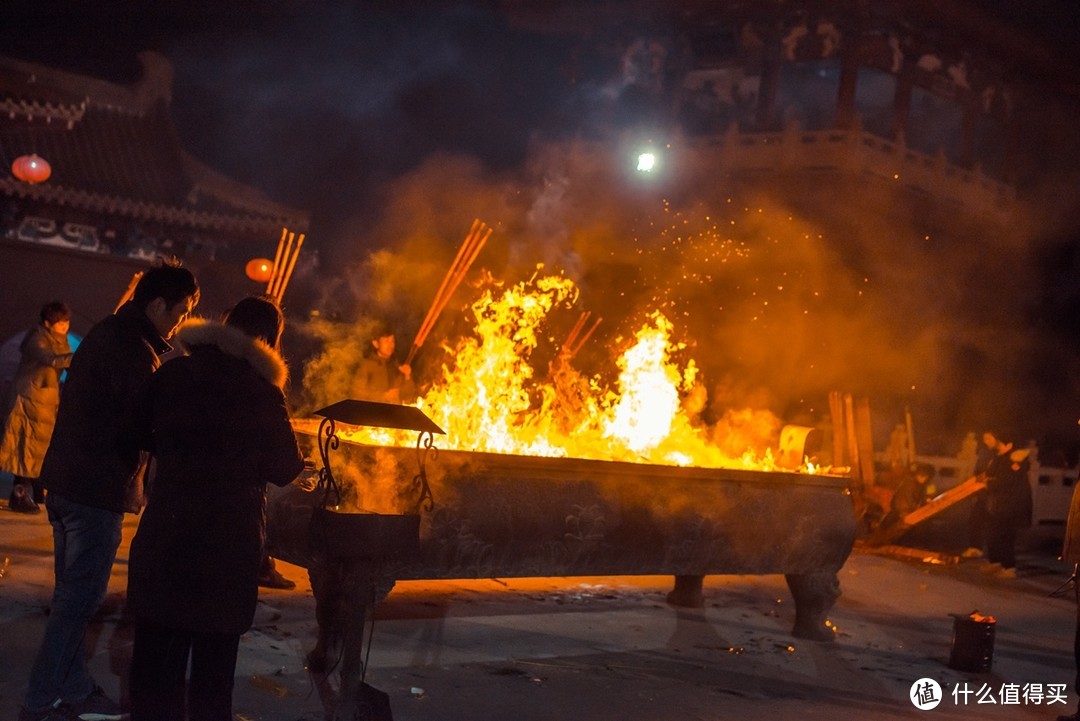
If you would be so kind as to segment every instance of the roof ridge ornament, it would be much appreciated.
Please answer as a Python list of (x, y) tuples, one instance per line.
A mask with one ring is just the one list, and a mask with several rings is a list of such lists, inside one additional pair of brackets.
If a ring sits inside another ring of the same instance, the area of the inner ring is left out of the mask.
[(53, 104), (49, 102), (42, 103), (36, 100), (31, 101), (8, 98), (2, 98), (0, 102), (0, 112), (7, 113), (10, 119), (14, 119), (18, 116), (25, 115), (27, 119), (32, 121), (36, 118), (42, 118), (48, 123), (54, 120), (61, 120), (67, 123), (67, 129), (72, 129), (75, 123), (82, 120), (88, 104), (88, 99), (84, 99), (80, 104)]

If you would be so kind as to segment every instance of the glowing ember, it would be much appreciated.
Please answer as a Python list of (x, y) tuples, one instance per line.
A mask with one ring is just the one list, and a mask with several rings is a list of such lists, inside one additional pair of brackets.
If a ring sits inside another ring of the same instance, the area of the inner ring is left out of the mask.
[[(438, 443), (441, 447), (482, 452), (766, 470), (777, 470), (770, 450), (781, 427), (778, 419), (766, 410), (729, 411), (713, 429), (693, 422), (686, 399), (694, 396), (697, 368), (692, 359), (681, 368), (671, 357), (686, 346), (672, 341), (673, 323), (659, 311), (654, 311), (616, 361), (620, 372), (614, 389), (604, 388), (599, 377), (586, 378), (570, 365), (568, 354), (559, 354), (541, 378), (529, 360), (543, 338), (540, 329), (553, 309), (571, 306), (579, 294), (574, 282), (562, 276), (535, 277), (512, 287), (486, 290), (471, 307), (475, 334), (446, 347), (449, 362), (438, 379), (417, 403), (448, 435)], [(414, 445), (415, 434), (367, 429), (338, 431), (345, 440), (382, 445)], [(802, 472), (822, 472), (808, 465)]]

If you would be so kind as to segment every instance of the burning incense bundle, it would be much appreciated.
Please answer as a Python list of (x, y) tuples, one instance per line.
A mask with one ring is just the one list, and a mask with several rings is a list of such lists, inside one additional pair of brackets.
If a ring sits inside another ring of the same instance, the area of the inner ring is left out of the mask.
[(423, 344), (439, 316), (493, 231), (494, 230), (478, 219), (474, 219), (473, 223), (441, 285), (415, 338), (405, 363), (410, 365), (416, 353)]
[(283, 228), (275, 256), (274, 263), (265, 293), (280, 304), (284, 293), (293, 271), (306, 235), (301, 234), (297, 237), (295, 233), (288, 232), (287, 228)]
[(591, 311), (585, 311), (581, 315), (571, 330), (561, 347), (560, 354), (567, 358), (571, 358), (579, 352), (582, 347), (598, 326), (603, 319), (598, 317), (583, 335), (582, 330), (591, 315)]

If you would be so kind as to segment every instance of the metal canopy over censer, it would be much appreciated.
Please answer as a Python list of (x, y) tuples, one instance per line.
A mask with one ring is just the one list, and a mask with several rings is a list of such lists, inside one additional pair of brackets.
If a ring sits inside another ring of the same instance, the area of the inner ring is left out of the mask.
[[(437, 455), (438, 450), (434, 444), (434, 435), (446, 433), (417, 407), (361, 400), (343, 400), (319, 410), (314, 414), (322, 417), (318, 431), (318, 445), (322, 463), (315, 492), (321, 495), (321, 504), (314, 511), (311, 521), (311, 546), (328, 556), (336, 558), (364, 558), (372, 560), (398, 559), (415, 551), (419, 543), (420, 510), (432, 511), (434, 502), (426, 471), (427, 457)], [(411, 481), (417, 495), (414, 514), (342, 513), (337, 510), (341, 503), (341, 489), (334, 476), (329, 453), (339, 447), (337, 423), (378, 428), (417, 431), (417, 472)]]

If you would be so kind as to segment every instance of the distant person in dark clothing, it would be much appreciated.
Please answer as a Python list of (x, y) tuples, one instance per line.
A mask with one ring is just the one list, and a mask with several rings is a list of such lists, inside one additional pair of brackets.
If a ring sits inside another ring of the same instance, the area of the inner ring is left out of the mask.
[(266, 484), (286, 485), (298, 477), (305, 466), (287, 412), (284, 391), (288, 369), (277, 348), (284, 323), (279, 308), (268, 299), (253, 297), (242, 300), (230, 311), (224, 323), (192, 320), (176, 334), (190, 354), (170, 360), (151, 378), (144, 402), (138, 410), (141, 445), (153, 454), (157, 469), (147, 507), (131, 545), (127, 603), (136, 623), (130, 682), (133, 721), (232, 721), (232, 692), (240, 636), (252, 625), (257, 601), (260, 564), (264, 561)]
[(372, 343), (372, 351), (362, 359), (352, 386), (350, 397), (355, 399), (393, 403), (409, 403), (416, 399), (416, 387), (412, 379), (412, 368), (406, 364), (397, 364), (394, 359), (396, 344), (394, 333), (385, 327), (379, 327)]
[(1019, 531), (1030, 526), (1032, 511), (1032, 492), (1028, 477), (1030, 468), (1029, 449), (1015, 449), (1012, 441), (1002, 434), (993, 434), (997, 441), (996, 453), (986, 469), (987, 551), (987, 560), (991, 563), (986, 570), (1002, 578), (1016, 578), (1016, 541)]
[(14, 482), (9, 501), (10, 510), (26, 513), (39, 513), (44, 499), (44, 488), (39, 478), (42, 463), (50, 442), (60, 401), (60, 373), (70, 365), (72, 354), (67, 336), (70, 325), (70, 309), (62, 302), (50, 302), (41, 309), (39, 323), (25, 335), (20, 346), (21, 358), (15, 375), (13, 404), (0, 443), (0, 469), (14, 475)]
[(103, 602), (121, 534), (122, 514), (141, 510), (141, 487), (144, 465), (133, 431), (133, 410), (150, 377), (160, 364), (159, 356), (172, 348), (167, 341), (198, 302), (198, 284), (190, 271), (170, 263), (145, 271), (134, 291), (133, 299), (93, 327), (71, 360), (51, 442), (42, 466), (41, 479), (48, 491), (46, 507), (53, 530), (55, 581), (50, 613), (41, 646), (31, 670), (20, 721), (39, 721), (79, 716), (85, 721), (116, 721), (123, 716), (118, 705), (106, 696), (88, 672), (83, 642), (88, 622)]
[[(961, 555), (965, 558), (979, 558), (983, 557), (987, 539), (987, 530), (989, 522), (987, 515), (987, 494), (985, 490), (974, 495), (969, 521), (969, 546)], [(998, 440), (992, 432), (985, 432), (977, 449), (973, 475), (977, 477), (985, 474), (990, 462), (997, 454)]]
[(901, 481), (893, 495), (889, 512), (883, 519), (881, 523), (882, 528), (886, 528), (896, 523), (913, 511), (926, 504), (928, 500), (936, 494), (936, 488), (931, 481), (933, 474), (933, 468), (925, 464), (920, 464)]

